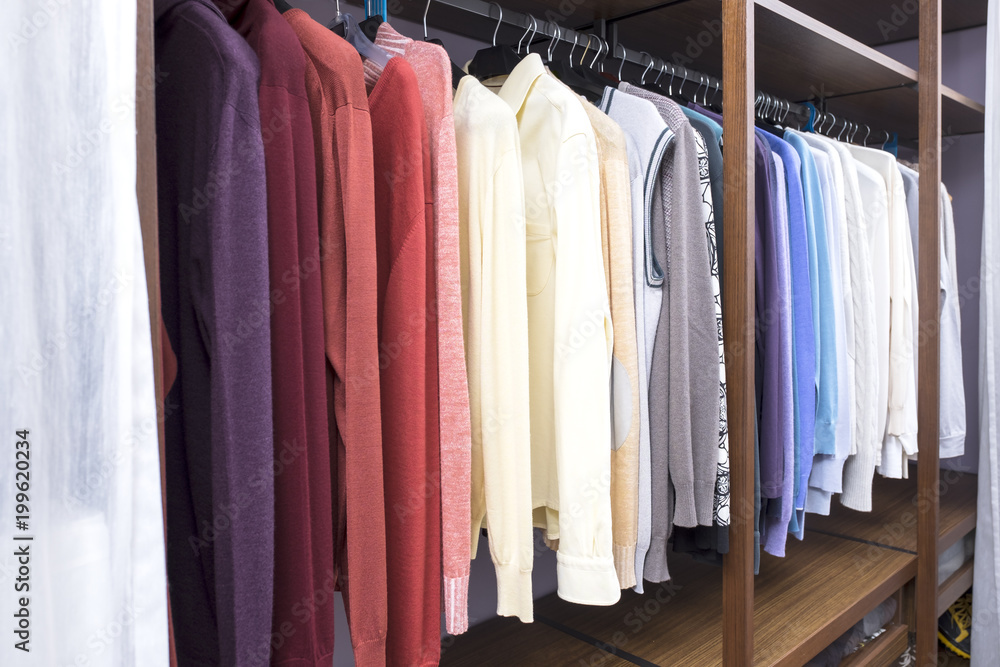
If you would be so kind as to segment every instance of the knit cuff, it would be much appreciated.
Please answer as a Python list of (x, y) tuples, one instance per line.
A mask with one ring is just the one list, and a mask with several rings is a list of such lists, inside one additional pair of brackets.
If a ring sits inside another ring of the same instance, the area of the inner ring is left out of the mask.
[(859, 446), (858, 454), (849, 458), (844, 466), (843, 491), (840, 501), (846, 507), (859, 511), (869, 512), (872, 508), (872, 483), (876, 460), (876, 449), (878, 445), (872, 447)]
[(644, 565), (643, 578), (653, 583), (659, 583), (670, 580), (670, 576), (667, 561), (667, 542), (665, 538), (654, 538), (651, 542), (647, 552)]
[(510, 563), (506, 564), (495, 564), (498, 591), (497, 614), (504, 617), (515, 616), (525, 623), (533, 623), (533, 603), (531, 570), (521, 570), (517, 564)]
[(566, 601), (581, 604), (601, 606), (614, 605), (620, 598), (620, 591), (612, 557), (588, 556), (569, 556), (562, 549), (557, 554), (557, 576), (559, 597)]
[(696, 510), (695, 493), (693, 480), (681, 481), (671, 478), (671, 482), (675, 493), (674, 500), (674, 514), (672, 524), (674, 526), (693, 528), (698, 525)]
[(635, 545), (621, 545), (615, 544), (613, 547), (614, 564), (618, 579), (620, 589), (630, 588), (636, 585), (635, 568)]
[(831, 492), (813, 487), (809, 487), (807, 493), (806, 505), (805, 510), (809, 513), (827, 516), (830, 514), (832, 496)]
[(356, 667), (379, 666), (384, 666), (386, 663), (386, 646), (385, 635), (375, 640), (367, 641), (353, 645), (353, 652)]
[(469, 573), (457, 577), (444, 576), (444, 593), (446, 620), (446, 631), (452, 635), (459, 635), (468, 630), (468, 595)]
[(814, 454), (822, 454), (832, 456), (836, 456), (836, 427), (834, 422), (830, 421), (817, 419), (814, 425)]
[(964, 430), (953, 434), (940, 436), (939, 443), (939, 458), (943, 459), (963, 456), (965, 452), (965, 444), (966, 434)]

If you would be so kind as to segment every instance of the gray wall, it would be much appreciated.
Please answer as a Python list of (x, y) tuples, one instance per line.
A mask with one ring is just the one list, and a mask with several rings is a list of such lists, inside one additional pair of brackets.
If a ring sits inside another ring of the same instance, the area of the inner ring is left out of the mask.
[[(943, 460), (942, 467), (974, 472), (978, 467), (979, 434), (978, 393), (979, 280), (984, 188), (984, 134), (957, 136), (942, 139), (942, 179), (952, 196), (955, 220), (956, 248), (962, 327), (963, 365), (966, 399), (966, 454), (961, 458)], [(942, 40), (942, 80), (944, 84), (980, 103), (985, 101), (986, 26), (944, 34)], [(907, 41), (878, 48), (884, 53), (913, 68), (919, 66), (917, 41)]]

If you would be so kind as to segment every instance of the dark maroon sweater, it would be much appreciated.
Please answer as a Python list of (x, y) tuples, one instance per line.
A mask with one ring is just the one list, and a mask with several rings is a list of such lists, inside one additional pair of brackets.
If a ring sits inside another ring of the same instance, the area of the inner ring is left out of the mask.
[(325, 585), (332, 594), (333, 546), (332, 488), (327, 408), (322, 285), (320, 267), (316, 169), (312, 124), (305, 83), (306, 60), (297, 35), (269, 0), (214, 0), (229, 21), (257, 54), (260, 64), (259, 106), (266, 168), (271, 302), (271, 339), (275, 461), (275, 558), (271, 665), (331, 665), (334, 639), (334, 604), (311, 603)]
[(156, 110), (158, 173), (159, 235), (163, 320), (178, 361), (177, 377), (167, 401), (166, 432), (168, 571), (178, 660), (181, 665), (260, 665), (253, 657), (265, 652), (270, 638), (274, 549), (273, 443), (268, 282), (267, 218), (263, 146), (257, 100), (258, 61), (252, 50), (208, 0), (155, 0)]

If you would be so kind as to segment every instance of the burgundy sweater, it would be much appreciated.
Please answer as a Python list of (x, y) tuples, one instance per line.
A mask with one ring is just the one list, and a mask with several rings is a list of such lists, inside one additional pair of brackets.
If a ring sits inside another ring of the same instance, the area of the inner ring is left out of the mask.
[(272, 380), (274, 426), (275, 548), (271, 664), (301, 667), (331, 664), (334, 639), (334, 604), (310, 603), (325, 588), (332, 595), (333, 543), (332, 488), (326, 390), (322, 283), (320, 269), (316, 168), (312, 124), (305, 83), (306, 59), (296, 34), (269, 0), (214, 0), (259, 57), (260, 67), (259, 105), (266, 171), (270, 277)]

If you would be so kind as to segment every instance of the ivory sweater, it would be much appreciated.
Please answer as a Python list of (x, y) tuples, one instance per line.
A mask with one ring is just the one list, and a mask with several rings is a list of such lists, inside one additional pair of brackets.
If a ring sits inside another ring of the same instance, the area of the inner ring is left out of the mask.
[(453, 100), (457, 149), (463, 319), (470, 399), (472, 444), (471, 509), (471, 554), (475, 557), (480, 538), (480, 529), (487, 524), (490, 555), (497, 573), (497, 615), (518, 617), (525, 622), (533, 621), (531, 572), (533, 564), (528, 334), (523, 180), (517, 122), (511, 108), (470, 75), (462, 78)]

